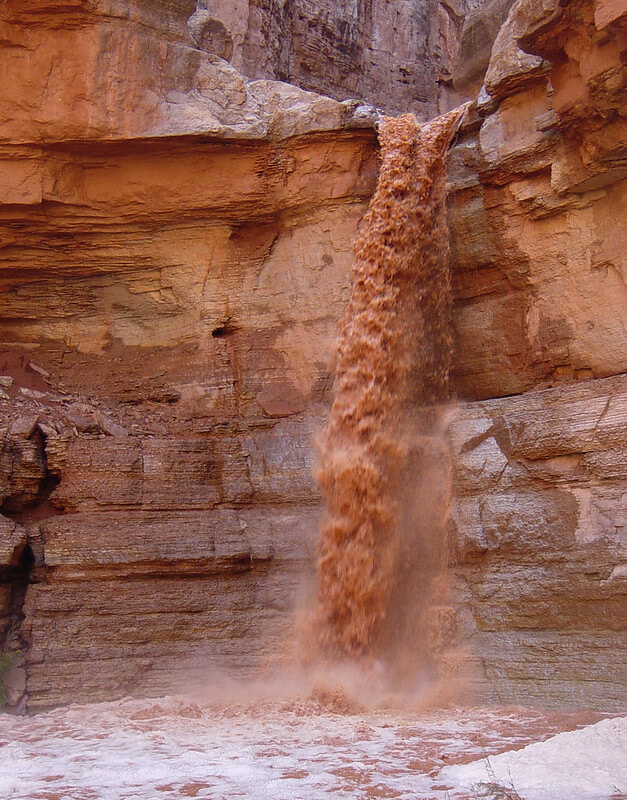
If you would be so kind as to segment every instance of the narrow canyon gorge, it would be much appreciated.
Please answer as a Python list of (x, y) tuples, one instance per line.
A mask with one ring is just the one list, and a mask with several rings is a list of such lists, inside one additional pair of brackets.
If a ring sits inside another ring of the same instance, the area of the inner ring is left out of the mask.
[[(19, 716), (79, 703), (162, 697), (205, 687), (211, 674), (252, 681), (294, 636), (295, 614), (315, 592), (316, 563), (341, 542), (338, 519), (322, 523), (325, 495), (331, 514), (341, 491), (368, 480), (369, 444), (355, 459), (356, 478), (340, 464), (342, 380), (353, 389), (365, 367), (350, 371), (357, 345), (347, 334), (346, 308), (359, 309), (352, 267), (368, 262), (365, 232), (384, 179), (386, 134), (399, 124), (408, 143), (428, 120), (450, 120), (441, 184), (449, 237), (439, 232), (428, 246), (409, 231), (399, 246), (431, 263), (442, 241), (451, 251), (443, 274), (450, 333), (427, 321), (430, 293), (411, 294), (417, 275), (404, 275), (375, 351), (387, 362), (385, 402), (424, 413), (424, 404), (439, 403), (437, 433), (446, 452), (446, 490), (423, 498), (407, 447), (397, 463), (405, 494), (441, 513), (447, 588), (440, 622), (457, 647), (455, 670), (465, 674), (462, 702), (608, 715), (624, 712), (626, 443), (624, 63), (627, 9), (621, 0), (232, 0), (4, 0), (0, 7), (0, 692), (6, 710)], [(415, 381), (423, 358), (446, 367), (446, 388), (411, 389), (390, 372), (390, 363)], [(376, 613), (354, 633), (331, 634), (354, 652), (372, 638)], [(415, 165), (394, 191), (400, 205), (421, 179)], [(346, 600), (325, 611), (327, 621), (347, 611)], [(325, 600), (333, 594), (323, 568), (317, 567)], [(380, 252), (395, 244), (381, 233)]]

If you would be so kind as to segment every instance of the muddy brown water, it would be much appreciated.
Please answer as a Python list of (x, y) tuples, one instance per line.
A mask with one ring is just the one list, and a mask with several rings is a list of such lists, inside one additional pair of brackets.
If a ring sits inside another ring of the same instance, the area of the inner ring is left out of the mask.
[(327, 797), (363, 799), (396, 797), (405, 800), (468, 800), (476, 794), (443, 782), (437, 775), (444, 766), (471, 761), (545, 739), (558, 731), (570, 730), (600, 718), (592, 713), (549, 713), (520, 709), (450, 709), (421, 713), (369, 709), (348, 710), (331, 697), (309, 696), (301, 698), (242, 700), (226, 704), (196, 697), (176, 697), (153, 700), (127, 699), (115, 702), (53, 710), (30, 718), (0, 717), (0, 797), (21, 800), (168, 800), (191, 797), (219, 800), (246, 798), (253, 800), (320, 800)]
[(327, 507), (320, 534), (313, 632), (323, 659), (352, 659), (384, 671), (392, 689), (427, 680), (439, 685), (438, 694), (464, 681), (458, 668), (469, 661), (460, 656), (454, 609), (450, 603), (447, 567), (446, 524), (451, 486), (451, 466), (444, 435), (449, 408), (452, 340), (448, 234), (446, 224), (446, 154), (463, 112), (463, 107), (422, 125), (411, 115), (382, 119), (380, 127), (381, 165), (378, 184), (356, 239), (351, 297), (339, 330), (334, 402), (326, 429), (320, 439), (317, 475)]

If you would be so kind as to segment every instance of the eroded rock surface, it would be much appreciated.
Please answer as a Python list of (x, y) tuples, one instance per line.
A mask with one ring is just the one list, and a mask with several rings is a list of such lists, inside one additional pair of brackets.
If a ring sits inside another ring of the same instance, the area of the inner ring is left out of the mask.
[[(47, 707), (66, 702), (169, 692), (206, 679), (211, 667), (249, 674), (278, 649), (286, 622), (310, 572), (318, 532), (319, 496), (312, 474), (315, 433), (321, 429), (331, 394), (336, 324), (348, 301), (352, 240), (378, 176), (374, 112), (358, 102), (341, 103), (285, 84), (247, 79), (211, 49), (229, 47), (222, 27), (188, 26), (194, 3), (7, 2), (1, 7), (3, 120), (0, 124), (0, 430), (0, 625), (13, 670), (5, 680), (14, 709)], [(457, 391), (464, 402), (450, 426), (456, 497), (450, 525), (460, 616), (477, 662), (476, 684), (485, 697), (562, 704), (620, 707), (618, 606), (624, 573), (620, 544), (624, 523), (624, 308), (619, 225), (622, 191), (620, 93), (621, 11), (610, 1), (536, 4), (517, 0), (497, 38), (482, 92), (451, 153), (449, 213), (454, 262)], [(232, 62), (244, 56), (244, 42), (233, 22), (221, 20), (233, 42)]]
[[(269, 78), (283, 81), (342, 100), (357, 97), (393, 114), (410, 111), (423, 121), (458, 104), (461, 94), (454, 89), (452, 77), (465, 15), (478, 2), (471, 0), (405, 0), (398, 2), (383, 0), (293, 0), (287, 3), (268, 0), (199, 0), (197, 12), (192, 17), (192, 27), (199, 33), (204, 25), (209, 35), (208, 48), (229, 53), (230, 61), (244, 74), (253, 78)], [(230, 46), (223, 44), (225, 36), (216, 32), (223, 25), (231, 42)]]
[[(291, 141), (288, 145), (145, 144), (139, 149), (100, 145), (77, 152), (54, 152), (46, 157), (46, 168), (83, 172), (83, 179), (51, 182), (64, 190), (64, 199), (50, 205), (6, 206), (5, 223), (13, 244), (3, 251), (3, 370), (14, 378), (2, 407), (3, 467), (7, 487), (3, 510), (27, 529), (30, 542), (41, 542), (46, 573), (29, 589), (22, 632), (28, 661), (30, 707), (125, 693), (170, 691), (178, 673), (181, 689), (195, 668), (206, 670), (208, 664), (243, 671), (257, 665), (261, 650), (282, 634), (280, 617), (289, 609), (315, 547), (317, 520), (312, 441), (331, 387), (330, 359), (336, 320), (345, 304), (353, 234), (376, 176), (371, 133)], [(48, 499), (39, 494), (48, 473), (59, 479)]]
[(455, 454), (456, 492), (452, 529), (460, 592), (466, 603), (465, 623), (474, 631), (475, 643), (494, 697), (623, 708), (624, 695), (619, 676), (626, 657), (620, 610), (625, 590), (625, 395), (624, 174), (625, 125), (621, 115), (621, 54), (623, 32), (620, 9), (599, 2), (539, 3), (516, 1), (496, 40), (476, 111), (451, 156), (449, 218), (455, 264), (458, 346), (456, 368), (459, 393), (466, 398), (499, 398), (464, 405), (450, 430)]
[[(538, 385), (612, 375), (625, 371), (624, 225), (618, 224), (624, 209), (624, 153), (625, 123), (621, 116), (621, 23), (600, 24), (595, 21), (596, 3), (546, 4), (546, 19), (535, 20), (538, 3), (517, 1), (495, 44), (484, 88), (479, 98), (478, 115), (451, 155), (450, 230), (455, 263), (459, 307), (457, 321), (459, 347), (456, 367), (460, 392), (464, 397), (481, 398), (515, 394)], [(536, 61), (521, 75), (520, 66), (528, 58)]]
[(193, 134), (237, 138), (283, 138), (305, 132), (373, 124), (369, 116), (360, 112), (358, 101), (343, 103), (275, 81), (260, 80), (249, 82), (224, 59), (197, 47), (186, 21), (195, 6), (188, 0), (154, 4), (143, 0), (76, 0), (63, 5), (45, 0), (6, 0), (0, 17), (2, 72), (0, 99), (4, 113), (0, 129), (0, 142), (3, 146), (3, 182), (17, 193), (5, 202), (23, 203), (20, 192), (46, 194), (37, 168), (39, 151), (15, 151), (13, 146), (81, 140), (131, 139), (137, 137)]
[(627, 382), (624, 375), (462, 406), (448, 430), (454, 455), (456, 499), (451, 520), (452, 555), (457, 565), (460, 617), (484, 663), (487, 694), (497, 700), (621, 708), (624, 701), (622, 681), (617, 667), (625, 658), (621, 612), (625, 593), (624, 528), (627, 516), (625, 485), (627, 466), (624, 433), (627, 417)]

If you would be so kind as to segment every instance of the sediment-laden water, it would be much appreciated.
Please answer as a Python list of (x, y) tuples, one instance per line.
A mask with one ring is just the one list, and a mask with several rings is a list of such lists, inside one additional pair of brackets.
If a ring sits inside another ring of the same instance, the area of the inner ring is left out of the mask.
[[(517, 709), (481, 709), (434, 712), (424, 715), (350, 708), (332, 696), (216, 703), (196, 697), (135, 700), (59, 709), (29, 718), (0, 716), (0, 797), (7, 800), (220, 800), (318, 800), (322, 798), (424, 800), (475, 800), (479, 797), (533, 800), (601, 800), (625, 789), (625, 770), (616, 754), (625, 746), (626, 720), (603, 721), (575, 732), (562, 743), (551, 735), (596, 721), (599, 715), (553, 714)], [(548, 739), (545, 744), (513, 753), (529, 743)], [(490, 782), (495, 787), (491, 794), (484, 791)], [(494, 768), (487, 770), (486, 756)]]
[(445, 214), (445, 156), (463, 109), (458, 109), (420, 126), (412, 115), (382, 119), (380, 127), (381, 167), (378, 185), (356, 239), (351, 299), (340, 326), (334, 401), (326, 431), (321, 439), (318, 475), (327, 510), (319, 544), (317, 622), (324, 651), (353, 656), (399, 661), (398, 647), (418, 653), (434, 643), (445, 625), (426, 625), (426, 611), (446, 606), (444, 524), (448, 509), (448, 463), (441, 435), (441, 407), (450, 396), (451, 328), (448, 241)]
[(449, 465), (443, 438), (451, 356), (449, 283), (444, 212), (445, 188), (444, 157), (460, 113), (455, 111), (420, 127), (412, 117), (382, 120), (382, 164), (380, 181), (357, 240), (352, 298), (341, 326), (335, 398), (329, 424), (321, 442), (319, 476), (328, 511), (321, 536), (315, 633), (323, 652), (338, 658), (311, 664), (299, 691), (289, 690), (288, 670), (271, 684), (221, 686), (208, 674), (207, 690), (186, 698), (135, 699), (55, 710), (24, 719), (0, 714), (0, 798), (19, 800), (173, 800), (183, 798), (267, 800), (318, 800), (322, 798), (422, 800), (567, 800), (607, 800), (626, 796), (627, 778), (624, 762), (627, 722), (592, 713), (560, 713), (508, 708), (429, 708), (429, 680), (403, 686), (398, 679), (451, 650), (446, 631), (453, 626), (448, 599), (444, 526), (448, 505)]

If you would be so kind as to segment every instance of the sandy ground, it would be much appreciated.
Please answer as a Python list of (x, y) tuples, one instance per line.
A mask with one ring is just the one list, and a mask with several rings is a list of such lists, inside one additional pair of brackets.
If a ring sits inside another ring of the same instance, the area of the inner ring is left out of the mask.
[[(402, 798), (406, 800), (467, 800), (478, 796), (506, 800), (619, 798), (625, 790), (625, 769), (616, 756), (625, 745), (626, 719), (605, 720), (593, 713), (547, 713), (517, 708), (484, 708), (413, 712), (356, 709), (339, 694), (303, 699), (250, 701), (230, 704), (184, 697), (144, 700), (132, 699), (56, 710), (26, 718), (0, 716), (0, 797), (27, 800), (159, 800), (193, 798), (268, 800), (319, 800), (323, 798)], [(585, 760), (586, 782), (571, 767), (593, 751), (596, 769)], [(509, 794), (499, 793), (496, 783), (509, 789)], [(566, 731), (566, 741), (554, 735)]]

